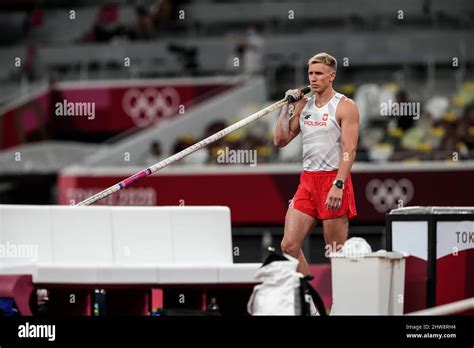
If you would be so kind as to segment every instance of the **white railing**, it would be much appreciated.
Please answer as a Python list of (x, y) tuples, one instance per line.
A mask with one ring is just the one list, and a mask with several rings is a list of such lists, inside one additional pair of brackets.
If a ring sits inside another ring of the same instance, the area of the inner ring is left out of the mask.
[[(248, 165), (241, 165), (209, 166), (204, 164), (200, 165), (183, 165), (171, 167), (163, 169), (162, 173), (175, 174), (208, 174), (213, 175), (234, 173), (238, 174), (263, 173), (287, 174), (296, 173), (300, 173), (302, 169), (302, 163), (266, 163), (251, 167)], [(397, 162), (392, 162), (383, 164), (373, 163), (355, 163), (350, 173), (377, 172), (402, 172), (406, 171), (415, 172), (451, 171), (474, 170), (474, 160), (468, 161), (458, 162), (455, 164), (447, 164), (443, 161), (421, 162), (415, 165)], [(143, 166), (104, 165), (87, 163), (86, 165), (77, 165), (63, 170), (63, 174), (78, 175), (117, 175), (124, 176), (132, 174), (143, 168)]]
[(467, 299), (431, 308), (409, 313), (406, 315), (412, 315), (433, 316), (449, 315), (474, 309), (474, 297)]

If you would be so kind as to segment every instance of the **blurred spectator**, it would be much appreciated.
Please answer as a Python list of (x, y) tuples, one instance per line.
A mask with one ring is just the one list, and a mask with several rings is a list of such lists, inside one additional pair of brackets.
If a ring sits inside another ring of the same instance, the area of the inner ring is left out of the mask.
[(441, 152), (438, 159), (449, 159), (453, 157), (453, 153), (459, 152), (459, 147), (461, 140), (461, 135), (457, 133), (456, 129), (457, 127), (457, 116), (453, 113), (447, 112), (443, 117), (436, 125), (444, 130), (444, 136), (440, 143), (439, 149)]
[(264, 40), (256, 26), (251, 26), (247, 31), (245, 37), (245, 50), (243, 55), (244, 59), (244, 72), (249, 75), (262, 74), (264, 66), (263, 64), (264, 44)]
[(210, 124), (208, 126), (205, 133), (205, 137), (207, 137), (222, 130), (227, 127), (226, 122), (222, 120), (217, 120), (215, 121), (214, 121)]
[(400, 141), (404, 133), (403, 129), (402, 129), (398, 127), (389, 127), (386, 133), (385, 137), (383, 141), (386, 144), (390, 144), (394, 150), (395, 151), (399, 150), (400, 148)]
[(458, 133), (463, 144), (471, 151), (470, 158), (474, 158), (474, 103), (467, 106), (459, 123), (457, 129), (457, 133)]
[(234, 48), (234, 53), (229, 56), (227, 61), (226, 64), (226, 72), (230, 73), (231, 74), (240, 74), (244, 72), (243, 68), (245, 51), (246, 47), (243, 43), (238, 43)]
[(90, 32), (86, 34), (82, 40), (88, 42), (88, 41), (107, 42), (113, 38), (120, 30), (117, 22), (119, 14), (118, 5), (116, 4), (106, 4), (101, 7), (97, 13), (93, 26), (90, 31)]
[(385, 162), (389, 160), (393, 154), (394, 152), (393, 147), (394, 146), (388, 143), (380, 143), (375, 145), (369, 149), (369, 157), (371, 161), (381, 162)]
[(236, 132), (232, 132), (224, 137), (222, 140), (222, 146), (226, 147), (230, 150), (236, 150), (240, 148), (241, 144), (241, 140)]
[[(187, 156), (176, 163), (177, 164), (203, 164), (207, 163), (208, 159), (208, 152), (204, 147), (191, 154)], [(176, 154), (195, 144), (198, 141), (191, 135), (184, 135), (177, 140), (174, 145), (173, 150), (174, 154)]]
[(357, 105), (359, 110), (360, 118), (360, 125), (361, 131), (367, 127), (373, 117), (374, 118), (378, 116), (379, 110), (379, 87), (375, 84), (362, 84), (357, 90), (354, 96), (354, 101)]
[(344, 94), (347, 98), (353, 99), (354, 97), (355, 88), (353, 84), (343, 84), (340, 89), (340, 93)]
[(434, 96), (426, 101), (426, 103), (424, 103), (424, 111), (429, 113), (434, 121), (439, 120), (441, 119), (443, 114), (448, 111), (449, 105), (449, 99), (443, 96)]
[(369, 149), (366, 147), (365, 147), (359, 142), (356, 153), (356, 157), (355, 162), (368, 162), (370, 161), (369, 154)]
[[(406, 130), (412, 127), (414, 120), (413, 116), (404, 115), (399, 117), (398, 118), (398, 123), (397, 121), (398, 128), (401, 128), (402, 130)], [(403, 103), (407, 103), (409, 102), (407, 94), (407, 92), (403, 90), (400, 90), (396, 93), (395, 98), (395, 102), (399, 104)]]
[(267, 163), (271, 161), (276, 157), (277, 153), (276, 149), (273, 145), (273, 136), (270, 132), (269, 124), (263, 120), (260, 119), (251, 125), (248, 131), (247, 136), (245, 140), (250, 147), (251, 150), (257, 150), (258, 163)]
[(176, 6), (178, 1), (164, 0), (158, 0), (150, 7), (150, 13), (151, 19), (156, 29), (160, 30), (169, 27), (174, 21), (177, 17), (177, 10)]
[(391, 160), (403, 160), (408, 158), (419, 157), (419, 151), (425, 151), (432, 150), (434, 144), (429, 144), (427, 141), (429, 130), (432, 125), (432, 119), (430, 114), (425, 112), (420, 118), (414, 127), (408, 130), (402, 135), (400, 145), (399, 152), (394, 154)]
[(179, 138), (178, 138), (173, 147), (173, 154), (175, 154), (183, 150), (192, 145), (196, 142), (195, 138), (191, 135), (184, 135)]
[(168, 50), (176, 55), (182, 66), (183, 70), (183, 74), (186, 76), (195, 76), (199, 68), (197, 57), (198, 53), (198, 49), (197, 46), (191, 47), (187, 47), (180, 45), (172, 44), (168, 44)]
[(29, 33), (31, 29), (38, 27), (42, 25), (44, 20), (44, 12), (36, 3), (35, 5), (31, 10), (26, 13), (23, 24), (23, 30), (25, 34)]
[(132, 33), (132, 38), (140, 40), (149, 40), (152, 36), (154, 31), (154, 27), (152, 17), (146, 6), (142, 5), (138, 5), (136, 8), (136, 20), (135, 27)]
[(150, 146), (150, 148), (149, 152), (145, 161), (145, 164), (149, 166), (157, 163), (166, 158), (166, 157), (163, 153), (161, 145), (162, 144), (158, 141), (153, 141)]
[[(408, 102), (407, 94), (401, 91), (395, 95), (395, 85), (372, 88), (375, 98), (368, 98), (372, 103), (372, 110), (375, 114), (374, 119), (361, 129), (357, 153), (357, 161), (385, 162), (390, 161), (411, 161), (469, 159), (474, 157), (474, 85), (465, 84), (473, 91), (463, 90), (462, 98), (455, 97), (450, 101), (446, 97), (438, 96), (431, 98), (425, 103), (420, 117), (416, 120), (409, 116), (392, 117), (381, 117), (380, 104), (389, 101), (401, 103)], [(184, 163), (200, 163), (217, 164), (220, 151), (241, 150), (255, 151), (257, 155), (257, 163), (289, 163), (301, 161), (301, 137), (298, 137), (284, 148), (280, 149), (275, 148), (272, 143), (275, 119), (271, 115), (256, 121), (240, 129), (209, 145), (207, 149), (201, 149), (202, 155), (191, 155)], [(263, 107), (255, 103), (249, 103), (244, 106), (230, 123), (235, 123)], [(215, 120), (207, 126), (204, 137), (210, 136), (227, 127), (225, 120)], [(176, 144), (175, 153), (197, 142), (193, 137), (183, 137)], [(353, 85), (344, 85), (345, 94), (353, 93), (355, 89)], [(471, 104), (464, 105), (467, 99)], [(402, 120), (408, 117), (409, 123)]]
[(24, 65), (24, 70), (23, 72), (29, 81), (33, 81), (37, 79), (38, 77), (38, 68), (37, 70), (38, 62), (38, 46), (35, 42), (31, 42), (27, 44), (26, 55), (26, 61)]

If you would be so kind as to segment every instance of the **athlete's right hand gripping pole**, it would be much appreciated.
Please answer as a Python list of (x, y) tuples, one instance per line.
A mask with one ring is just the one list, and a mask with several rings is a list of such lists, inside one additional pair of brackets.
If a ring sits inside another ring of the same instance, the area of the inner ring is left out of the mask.
[[(151, 166), (98, 193), (75, 205), (80, 206), (90, 205), (120, 190), (121, 190), (144, 177), (148, 176), (161, 169), (171, 164), (214, 142), (260, 118), (279, 108), (288, 103), (294, 102), (296, 100), (290, 95), (273, 104), (220, 131), (183, 150), (174, 155)], [(310, 93), (310, 85), (299, 90), (304, 94)]]

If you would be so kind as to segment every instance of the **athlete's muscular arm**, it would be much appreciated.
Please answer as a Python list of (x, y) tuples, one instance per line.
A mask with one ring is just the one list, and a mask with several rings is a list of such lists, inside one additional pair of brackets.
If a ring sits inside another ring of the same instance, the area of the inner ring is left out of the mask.
[[(280, 114), (276, 123), (275, 131), (274, 136), (274, 145), (277, 147), (284, 147), (300, 133), (299, 121), (299, 117), (307, 102), (308, 101), (304, 98), (298, 102), (294, 108), (294, 111), (292, 115), (288, 112), (289, 110), (289, 105), (287, 104), (282, 107)], [(300, 90), (295, 90), (291, 91), (288, 91), (287, 94), (290, 92), (299, 93), (298, 97), (302, 96)]]
[[(339, 116), (341, 127), (342, 128), (341, 135), (342, 150), (336, 180), (341, 180), (345, 182), (349, 174), (355, 158), (359, 132), (359, 113), (356, 104), (350, 99), (345, 99), (341, 101), (337, 110), (337, 116)], [(342, 201), (343, 190), (340, 189), (333, 185), (330, 190), (327, 197), (326, 202), (328, 209), (338, 209)]]

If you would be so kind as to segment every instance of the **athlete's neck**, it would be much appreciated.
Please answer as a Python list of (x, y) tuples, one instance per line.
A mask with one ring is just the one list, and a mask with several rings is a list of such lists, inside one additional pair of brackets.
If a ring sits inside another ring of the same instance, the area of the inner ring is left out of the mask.
[(332, 88), (327, 88), (327, 89), (320, 93), (315, 93), (315, 101), (316, 107), (321, 107), (328, 103), (335, 94), (336, 93), (334, 89)]

